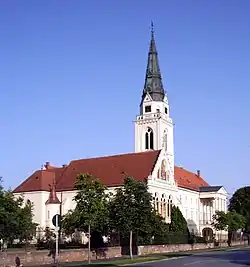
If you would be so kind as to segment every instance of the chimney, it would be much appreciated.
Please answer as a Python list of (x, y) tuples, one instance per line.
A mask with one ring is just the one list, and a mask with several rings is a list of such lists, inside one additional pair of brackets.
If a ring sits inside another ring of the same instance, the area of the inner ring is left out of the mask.
[(50, 162), (46, 162), (44, 166), (46, 170), (47, 169), (50, 167)]
[(200, 170), (197, 170), (197, 175), (200, 179)]
[(67, 164), (63, 164), (62, 166), (63, 168), (67, 167)]

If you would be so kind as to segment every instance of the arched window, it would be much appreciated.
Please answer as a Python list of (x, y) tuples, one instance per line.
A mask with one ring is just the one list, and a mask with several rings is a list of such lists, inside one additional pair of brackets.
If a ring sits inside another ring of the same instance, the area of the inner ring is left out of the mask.
[(145, 134), (145, 148), (148, 149), (153, 149), (154, 145), (153, 136), (153, 130), (150, 128), (148, 128)]
[(173, 203), (172, 198), (172, 196), (170, 195), (168, 200), (167, 207), (167, 216), (170, 217), (171, 217)]

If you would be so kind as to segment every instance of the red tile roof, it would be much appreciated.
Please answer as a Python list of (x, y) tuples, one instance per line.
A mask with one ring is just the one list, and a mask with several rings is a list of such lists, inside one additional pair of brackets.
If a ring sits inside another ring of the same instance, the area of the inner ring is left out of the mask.
[[(124, 178), (124, 173), (134, 177), (138, 180), (143, 181), (152, 173), (156, 162), (161, 151), (157, 150), (158, 151), (151, 151), (139, 153), (134, 153), (124, 154), (104, 157), (76, 160), (71, 161), (69, 165), (62, 168), (48, 168), (45, 170), (36, 171), (19, 186), (14, 191), (14, 193), (36, 191), (50, 191), (49, 184), (52, 184), (53, 180), (53, 173), (55, 173), (56, 187), (57, 191), (73, 190), (77, 174), (82, 173), (89, 173), (100, 180), (104, 184), (109, 187), (122, 185)], [(199, 176), (184, 169), (179, 167), (175, 167), (175, 179), (179, 187), (181, 187), (197, 191), (200, 186), (208, 186), (208, 184)]]
[(204, 186), (209, 186), (209, 185), (200, 175), (200, 173), (198, 174), (193, 173), (182, 168), (183, 167), (178, 167), (176, 165), (174, 170), (175, 174), (175, 180), (178, 186), (184, 188), (192, 190), (199, 191), (199, 187)]
[(50, 191), (50, 185), (52, 185), (54, 176), (55, 176), (56, 184), (58, 183), (62, 176), (62, 175), (66, 168), (52, 168), (54, 169), (38, 170), (36, 171), (30, 176), (14, 190), (14, 193), (21, 192), (40, 191)]

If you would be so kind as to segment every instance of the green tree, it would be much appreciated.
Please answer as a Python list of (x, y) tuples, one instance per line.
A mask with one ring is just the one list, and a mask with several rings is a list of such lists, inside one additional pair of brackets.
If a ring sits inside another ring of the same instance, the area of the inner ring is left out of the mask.
[(76, 210), (69, 210), (68, 213), (63, 216), (62, 223), (62, 227), (63, 231), (66, 235), (70, 235), (74, 233), (75, 231), (75, 229), (79, 228), (78, 218), (79, 218), (78, 214), (74, 211)]
[(250, 233), (250, 186), (246, 186), (248, 187), (244, 187), (237, 189), (230, 200), (229, 209), (229, 211), (234, 211), (239, 214), (245, 217), (245, 226), (243, 227), (246, 232)]
[[(62, 225), (65, 227), (64, 231), (72, 231), (73, 227), (82, 230), (88, 229), (88, 235), (90, 236), (91, 229), (101, 232), (105, 231), (108, 225), (108, 195), (106, 192), (107, 189), (100, 181), (89, 174), (78, 174), (75, 186), (77, 193), (73, 200), (76, 202), (76, 207), (74, 211), (71, 211), (64, 217)], [(89, 263), (90, 261), (90, 237), (89, 239)]]
[(222, 231), (227, 229), (228, 225), (228, 219), (227, 214), (223, 211), (216, 211), (214, 215), (212, 217), (212, 225), (216, 231)]
[(129, 233), (130, 257), (133, 258), (132, 246), (133, 234), (135, 237), (136, 242), (139, 235), (152, 235), (156, 232), (153, 224), (156, 223), (162, 227), (163, 224), (162, 219), (155, 212), (152, 205), (152, 196), (150, 192), (148, 192), (148, 188), (146, 183), (141, 181), (137, 181), (132, 177), (126, 176), (124, 180), (124, 185), (117, 189), (115, 194), (111, 201), (110, 206), (110, 212), (111, 224), (123, 237), (127, 237)]
[(172, 207), (171, 216), (171, 221), (170, 226), (169, 228), (170, 232), (179, 233), (187, 234), (189, 233), (188, 229), (187, 222), (179, 208), (179, 207), (174, 206)]
[(230, 211), (226, 213), (222, 211), (216, 211), (214, 215), (213, 214), (213, 219), (212, 226), (213, 226), (215, 230), (219, 231), (224, 230), (231, 232), (236, 231), (243, 228), (245, 225), (245, 217), (239, 214), (234, 211)]
[(17, 215), (16, 213), (18, 223), (17, 232), (17, 237), (19, 238), (20, 242), (24, 242), (25, 244), (25, 249), (27, 249), (27, 245), (29, 241), (33, 239), (36, 235), (36, 229), (38, 224), (34, 223), (33, 220), (33, 204), (29, 201), (27, 201), (23, 207), (19, 207), (18, 211)]
[(227, 213), (228, 223), (228, 231), (236, 231), (240, 229), (243, 229), (245, 227), (245, 223), (246, 223), (245, 217), (240, 214), (239, 214), (234, 211), (230, 212)]
[(35, 236), (36, 228), (36, 224), (33, 223), (33, 218), (32, 205), (30, 202), (24, 203), (24, 199), (21, 197), (15, 198), (11, 191), (5, 191), (0, 183), (0, 237), (3, 241), (11, 245), (14, 239), (19, 239), (19, 241), (27, 243), (30, 240)]

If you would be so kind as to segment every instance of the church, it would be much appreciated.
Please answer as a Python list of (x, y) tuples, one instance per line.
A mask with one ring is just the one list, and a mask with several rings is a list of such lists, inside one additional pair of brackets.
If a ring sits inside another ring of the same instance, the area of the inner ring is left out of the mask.
[(171, 220), (171, 205), (178, 206), (186, 219), (190, 232), (210, 238), (218, 233), (211, 227), (212, 217), (216, 210), (227, 211), (227, 193), (223, 186), (211, 186), (204, 179), (200, 170), (194, 173), (175, 165), (174, 154), (174, 145), (173, 122), (171, 118), (168, 98), (163, 85), (156, 46), (154, 30), (152, 28), (146, 71), (145, 83), (140, 103), (140, 114), (136, 116), (134, 124), (135, 128), (135, 149), (133, 153), (93, 158), (74, 160), (67, 165), (63, 165), (59, 167), (52, 166), (49, 162), (45, 163), (43, 168), (36, 171), (13, 191), (15, 196), (22, 196), (34, 204), (34, 220), (42, 230), (46, 227), (53, 228), (52, 217), (61, 212), (62, 216), (76, 205), (72, 199), (76, 192), (74, 185), (78, 173), (89, 173), (106, 185), (109, 191), (113, 191), (123, 183), (125, 173), (138, 180), (147, 182), (148, 190), (152, 193), (155, 208), (165, 219), (168, 224)]

